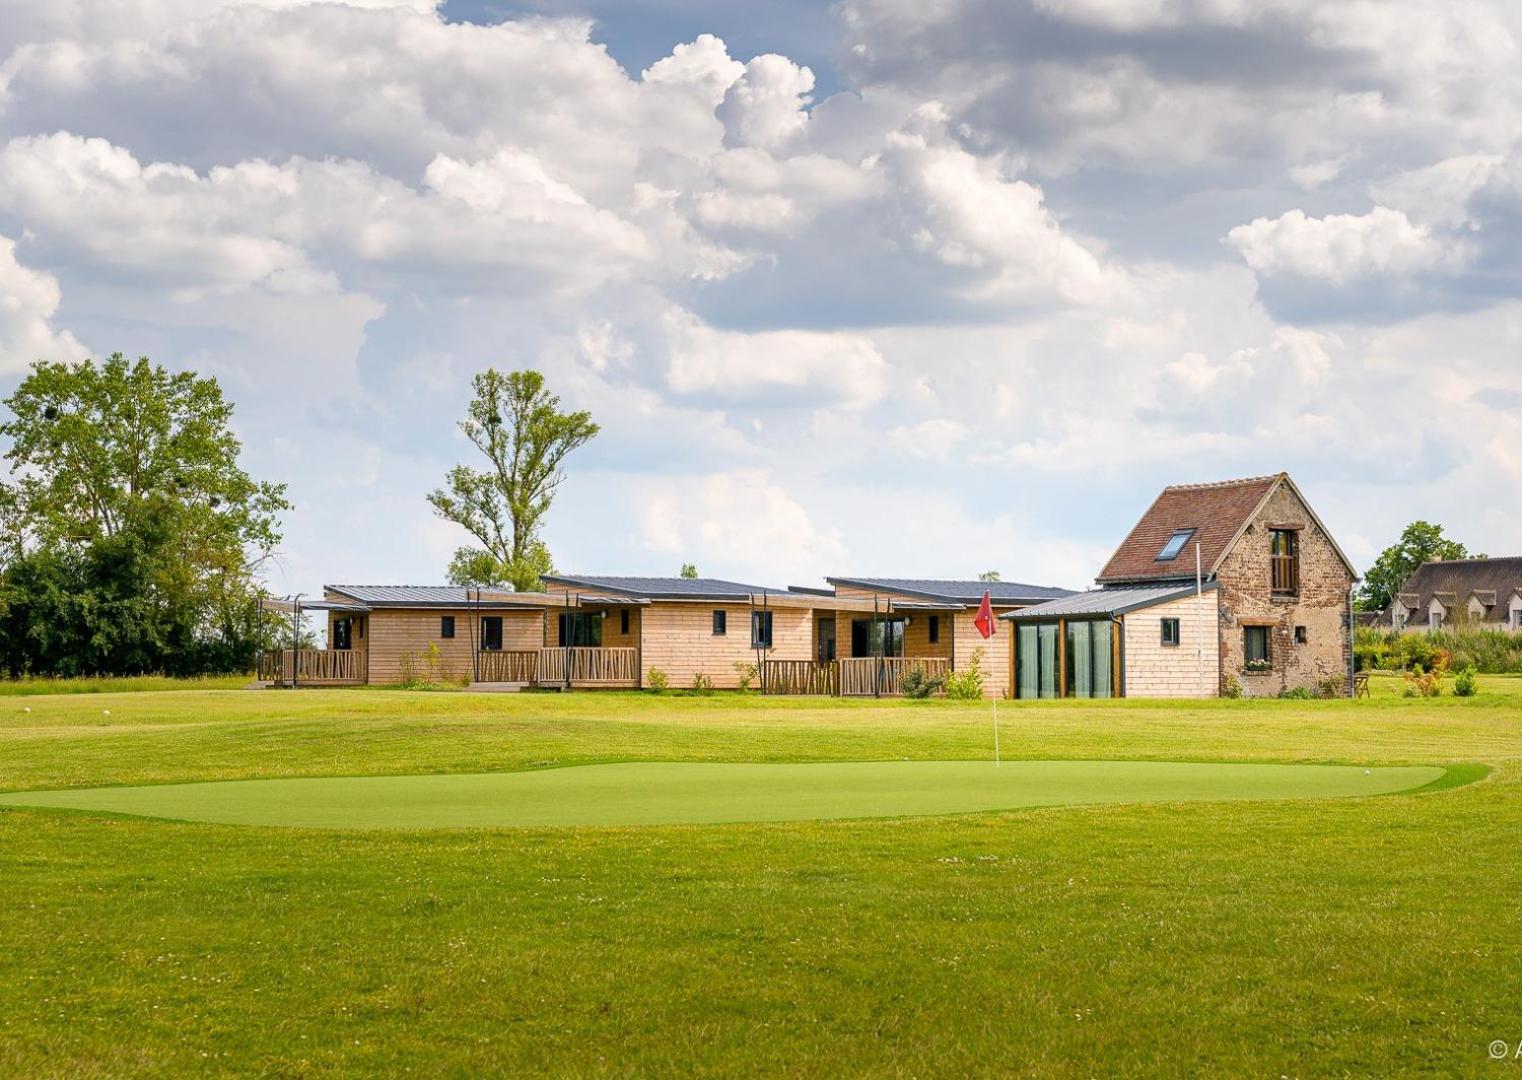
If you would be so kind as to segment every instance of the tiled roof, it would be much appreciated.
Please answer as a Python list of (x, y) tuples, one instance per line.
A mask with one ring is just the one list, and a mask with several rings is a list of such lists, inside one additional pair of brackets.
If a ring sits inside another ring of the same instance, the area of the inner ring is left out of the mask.
[(542, 580), (549, 586), (599, 590), (655, 599), (744, 599), (766, 592), (779, 592), (786, 591), (719, 579), (704, 578), (656, 577), (593, 575), (546, 575)]
[(1061, 598), (1072, 594), (1072, 590), (1013, 582), (986, 582), (979, 580), (891, 578), (865, 578), (827, 577), (826, 581), (836, 584), (935, 599), (979, 603), (985, 591), (990, 594), (992, 601), (1027, 602)]
[[(1506, 623), (1509, 619), (1510, 601), (1515, 592), (1522, 589), (1522, 557), (1491, 558), (1429, 562), (1422, 565), (1407, 579), (1398, 595), (1398, 601), (1408, 608), (1420, 612), (1428, 607), (1432, 598), (1437, 597), (1448, 607), (1465, 604), (1471, 594), (1477, 593), (1487, 608), (1484, 621)], [(1389, 611), (1382, 614), (1381, 624), (1389, 625)]]
[[(1015, 621), (1033, 621), (1066, 617), (1097, 615), (1118, 615), (1192, 595), (1195, 591), (1194, 585), (1169, 585), (1130, 588), (1122, 587), (1099, 589), (1074, 594), (1065, 598), (1003, 614), (1000, 618)], [(1216, 589), (1215, 583), (1207, 583), (1204, 587), (1207, 592)]]
[[(1115, 552), (1096, 580), (1102, 583), (1133, 581), (1193, 580), (1195, 573), (1195, 543), (1200, 545), (1201, 564), (1206, 574), (1212, 571), (1239, 532), (1276, 484), (1287, 477), (1280, 474), (1213, 483), (1178, 485), (1165, 488)], [(1157, 557), (1174, 533), (1186, 529), (1194, 530), (1183, 550), (1172, 561), (1158, 561)]]

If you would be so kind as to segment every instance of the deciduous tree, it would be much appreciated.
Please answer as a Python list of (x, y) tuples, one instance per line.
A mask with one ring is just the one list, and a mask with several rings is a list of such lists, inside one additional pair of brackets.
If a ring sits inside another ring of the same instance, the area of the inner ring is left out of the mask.
[(540, 575), (552, 572), (553, 563), (541, 534), (543, 521), (564, 478), (561, 466), (567, 456), (595, 436), (599, 429), (586, 411), (562, 412), (559, 398), (546, 390), (543, 375), (533, 370), (503, 374), (490, 368), (473, 379), (474, 397), (459, 428), (486, 459), (488, 465), (480, 470), (461, 463), (449, 471), (445, 485), (427, 495), (437, 514), (464, 527), (481, 545), (458, 549), (449, 566), (450, 581), (456, 584), (511, 585), (522, 592), (538, 589)]
[(1357, 599), (1360, 610), (1378, 611), (1385, 609), (1410, 575), (1423, 563), (1434, 560), (1451, 560), (1485, 556), (1481, 555), (1470, 556), (1464, 544), (1444, 537), (1442, 526), (1419, 520), (1411, 523), (1403, 530), (1398, 541), (1380, 554), (1365, 575)]

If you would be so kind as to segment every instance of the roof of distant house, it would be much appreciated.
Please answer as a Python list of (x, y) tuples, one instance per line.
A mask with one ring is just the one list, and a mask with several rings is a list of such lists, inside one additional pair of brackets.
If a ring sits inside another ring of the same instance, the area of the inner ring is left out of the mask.
[(1509, 620), (1510, 600), (1515, 593), (1522, 592), (1522, 556), (1436, 561), (1424, 563), (1408, 578), (1397, 595), (1397, 600), (1410, 609), (1419, 611), (1427, 608), (1435, 596), (1447, 606), (1459, 605), (1467, 607), (1470, 597), (1474, 594), (1486, 609), (1485, 621), (1505, 622)]
[(1072, 594), (1072, 590), (1013, 582), (947, 579), (826, 577), (828, 583), (938, 600), (978, 604), (986, 590), (994, 603), (1031, 603), (1064, 597)]

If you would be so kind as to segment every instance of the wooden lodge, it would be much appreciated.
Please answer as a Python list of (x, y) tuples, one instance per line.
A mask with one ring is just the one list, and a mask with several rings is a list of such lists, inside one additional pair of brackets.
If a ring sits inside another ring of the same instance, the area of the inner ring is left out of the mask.
[(1012, 685), (1008, 629), (985, 642), (972, 623), (985, 590), (997, 615), (1068, 595), (1068, 590), (1000, 582), (872, 578), (828, 578), (828, 588), (772, 589), (715, 579), (555, 575), (543, 579), (544, 592), (530, 593), (437, 586), (326, 586), (322, 597), (265, 602), (291, 615), (295, 634), (318, 619), (327, 633), (324, 648), (270, 648), (259, 657), (259, 678), (273, 686), (395, 685), (413, 679), (466, 682), (481, 688), (648, 688), (661, 679), (673, 690), (705, 683), (721, 690), (748, 684), (764, 693), (870, 697), (897, 696), (904, 672), (915, 667), (935, 678), (963, 668), (977, 655), (987, 695), (1010, 696)]

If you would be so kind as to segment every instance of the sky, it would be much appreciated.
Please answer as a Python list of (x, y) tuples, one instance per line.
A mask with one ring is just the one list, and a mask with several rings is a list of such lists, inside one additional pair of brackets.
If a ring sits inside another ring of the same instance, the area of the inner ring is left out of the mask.
[(817, 584), (823, 575), (967, 577), (995, 568), (1008, 580), (1083, 588), (1162, 486), (1288, 471), (1360, 569), (1416, 517), (1489, 554), (1522, 554), (1522, 6), (1508, 0), (854, 0), (747, 4), (689, 0), (355, 0), (349, 4), (275, 0), (0, 0), (0, 392), (10, 393), (33, 360), (136, 355), (217, 377), (233, 402), (248, 471), (288, 485), (292, 503), (271, 590), (313, 592), (324, 583), (439, 583), (463, 532), (434, 516), (424, 495), (474, 452), (457, 430), (478, 370), (538, 368), (567, 406), (590, 410), (602, 433), (572, 457), (545, 535), (562, 573), (672, 574), (691, 561), (705, 574), (770, 586)]

